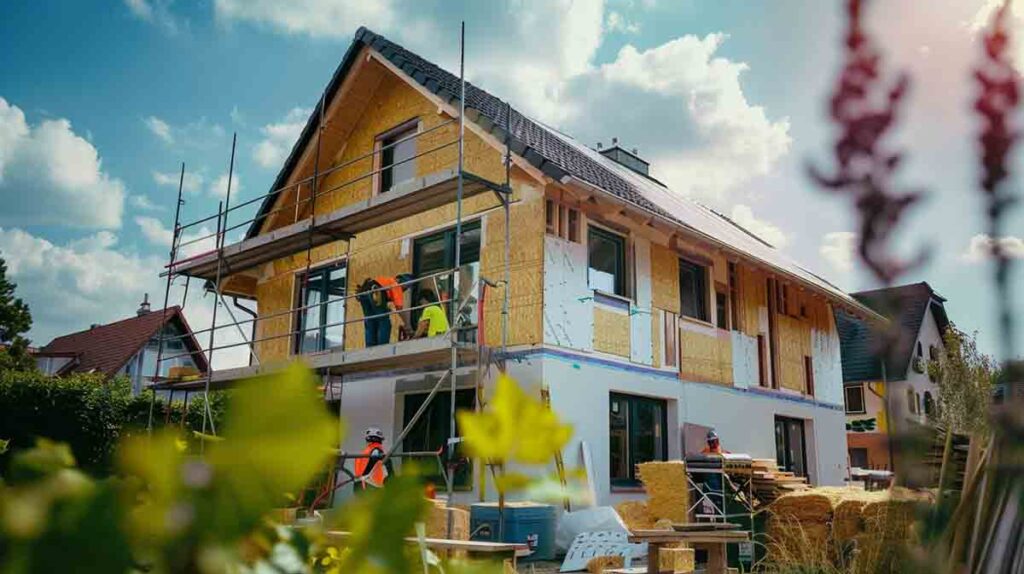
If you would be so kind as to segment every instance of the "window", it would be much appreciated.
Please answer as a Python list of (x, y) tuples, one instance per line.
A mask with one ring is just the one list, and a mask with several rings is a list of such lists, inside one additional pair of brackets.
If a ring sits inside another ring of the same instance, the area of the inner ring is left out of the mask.
[(758, 369), (759, 385), (763, 387), (768, 387), (768, 375), (767, 352), (766, 339), (764, 335), (758, 333), (757, 337)]
[[(482, 232), (480, 220), (463, 223), (460, 259), (462, 268), (458, 275), (458, 284), (452, 297), (451, 275), (440, 275), (433, 281), (415, 283), (411, 291), (412, 297), (411, 301), (415, 302), (420, 289), (428, 288), (435, 291), (440, 301), (453, 299), (446, 307), (450, 323), (456, 326), (464, 328), (460, 337), (473, 337), (472, 329), (465, 329), (476, 324), (477, 310), (475, 297), (476, 293), (470, 292), (479, 277), (479, 261)], [(416, 239), (413, 246), (413, 273), (417, 278), (452, 270), (455, 264), (456, 228), (450, 228), (446, 230)], [(411, 312), (411, 324), (416, 326), (420, 313), (419, 309)], [(469, 301), (461, 307), (456, 302), (468, 297)], [(451, 321), (452, 317), (456, 310), (460, 311), (455, 321)], [(465, 342), (473, 342), (466, 338)]]
[(917, 342), (916, 347), (916, 355), (919, 359), (923, 357), (923, 351), (921, 342)]
[(869, 469), (868, 454), (868, 450), (865, 448), (849, 448), (850, 465), (852, 468)]
[(925, 415), (930, 417), (935, 415), (935, 409), (934, 400), (930, 391), (925, 391), (924, 395), (923, 404), (924, 411)]
[(777, 454), (777, 463), (780, 468), (800, 476), (807, 476), (805, 439), (804, 434), (804, 420), (775, 416), (775, 435)]
[(847, 385), (844, 390), (845, 396), (845, 410), (847, 414), (862, 414), (866, 412), (864, 394), (864, 389), (863, 384)]
[[(421, 417), (404, 438), (401, 450), (405, 452), (421, 452), (436, 451), (445, 445), (450, 435), (450, 392), (441, 392), (436, 394)], [(407, 426), (416, 412), (427, 398), (428, 393), (405, 394), (403, 401), (403, 427)], [(454, 475), (454, 485), (458, 488), (467, 488), (471, 486), (472, 476), (472, 466), (468, 459), (459, 466)], [(476, 397), (473, 389), (456, 390), (456, 410), (474, 410)], [(440, 489), (446, 483), (435, 465), (424, 464), (424, 479), (434, 482)], [(457, 460), (463, 458), (457, 445), (456, 456)], [(456, 434), (461, 436), (457, 423)]]
[(815, 394), (813, 364), (812, 356), (804, 356), (805, 391), (807, 395), (812, 396), (816, 395)]
[(625, 281), (625, 241), (623, 237), (596, 227), (588, 227), (588, 282), (591, 289), (597, 290), (621, 296), (626, 296)]
[(916, 404), (916, 400), (915, 395), (913, 389), (907, 389), (906, 393), (909, 412), (912, 414), (917, 414)]
[(378, 144), (380, 151), (380, 158), (379, 193), (384, 193), (390, 190), (396, 185), (409, 180), (415, 177), (416, 168), (414, 156), (416, 155), (416, 138), (412, 137), (417, 133), (418, 121), (413, 120), (393, 129), (378, 138)]
[(680, 258), (679, 265), (679, 272), (681, 307), (681, 314), (702, 321), (709, 321), (707, 305), (707, 267)]
[(729, 315), (728, 296), (723, 285), (717, 285), (715, 294), (716, 308), (716, 326), (720, 329), (729, 329)]
[(729, 299), (731, 319), (731, 328), (737, 331), (741, 330), (740, 295), (739, 274), (736, 262), (728, 262), (727, 267), (728, 283)]
[(635, 396), (612, 393), (610, 397), (610, 477), (612, 486), (639, 486), (634, 467), (640, 463), (656, 460), (662, 461), (667, 460), (667, 406), (665, 401)]
[(339, 264), (311, 271), (306, 279), (299, 274), (298, 306), (297, 332), (294, 347), (298, 354), (311, 353), (342, 346), (343, 342), (345, 314), (345, 301), (341, 299), (346, 296), (347, 274), (347, 265), (343, 262)]
[(580, 243), (580, 215), (578, 210), (561, 204), (549, 198), (546, 202), (546, 232), (551, 235), (576, 243)]

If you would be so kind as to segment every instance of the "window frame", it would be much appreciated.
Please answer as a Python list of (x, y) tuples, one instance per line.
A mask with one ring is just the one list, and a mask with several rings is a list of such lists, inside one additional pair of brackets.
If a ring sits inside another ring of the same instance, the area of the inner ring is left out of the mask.
[[(846, 414), (866, 414), (866, 395), (863, 383), (844, 385), (844, 409)], [(850, 405), (849, 394), (851, 390), (859, 391), (861, 410), (851, 410)]]
[[(416, 279), (441, 271), (453, 269), (457, 236), (456, 225), (412, 238), (410, 249), (412, 260), (412, 274)], [(478, 278), (485, 238), (482, 219), (478, 218), (462, 222), (463, 249), (460, 254), (460, 262), (461, 266), (477, 265), (476, 273)], [(441, 240), (444, 245), (444, 266), (439, 270), (424, 270), (420, 247), (427, 242)], [(476, 313), (471, 309), (467, 309), (474, 322), (469, 325), (459, 326), (458, 321), (459, 317), (454, 316), (459, 304), (454, 298), (445, 305), (441, 292), (436, 293), (445, 310), (452, 328), (461, 330), (460, 337), (476, 328)], [(411, 304), (410, 319), (413, 326), (417, 325), (423, 309), (416, 309), (422, 282), (416, 281), (409, 290)], [(466, 240), (466, 234), (479, 231), (479, 242), (476, 248), (475, 260), (471, 261), (467, 256), (469, 244)], [(445, 294), (447, 296), (455, 294), (452, 286), (447, 287), (454, 292)]]
[[(636, 465), (646, 461), (637, 460), (634, 455), (635, 445), (638, 437), (633, 434), (632, 419), (636, 418), (636, 413), (638, 405), (656, 405), (661, 408), (660, 425), (663, 430), (660, 439), (662, 456), (661, 461), (668, 461), (668, 400), (659, 398), (611, 391), (609, 395), (609, 425), (608, 429), (609, 433), (609, 482), (612, 488), (633, 488), (641, 485), (636, 472)], [(626, 420), (627, 478), (613, 476), (612, 459), (612, 421), (611, 408), (614, 401), (626, 402), (627, 408)]]
[(582, 218), (578, 209), (548, 197), (545, 201), (545, 212), (546, 234), (577, 244), (582, 243), (580, 229), (582, 225)]
[[(401, 450), (406, 452), (415, 451), (433, 451), (444, 446), (449, 438), (450, 404), (450, 394), (446, 392), (434, 397), (415, 426), (411, 428), (403, 439)], [(400, 393), (401, 399), (403, 428), (407, 426), (417, 409), (430, 394), (426, 391), (411, 391)], [(415, 441), (414, 432), (418, 430), (426, 430), (429, 435), (431, 416), (437, 410), (443, 429), (441, 435), (441, 444), (421, 446), (426, 440), (410, 444)], [(472, 457), (466, 457), (467, 464), (453, 475), (453, 489), (461, 492), (472, 491), (474, 483), (474, 471)], [(456, 389), (456, 410), (474, 409), (476, 405), (476, 387), (461, 387)], [(420, 477), (425, 480), (433, 480), (436, 485), (444, 485), (444, 478), (439, 474), (424, 474)], [(461, 445), (456, 445), (456, 457), (461, 455)], [(461, 437), (458, 420), (456, 420), (456, 434)], [(420, 399), (419, 404), (410, 404), (410, 400)], [(434, 472), (434, 466), (428, 466), (429, 472)]]
[[(690, 319), (710, 324), (711, 322), (710, 318), (709, 291), (710, 265), (689, 258), (679, 257), (679, 279), (680, 316)], [(692, 271), (699, 271), (695, 275), (697, 292), (701, 294), (697, 301), (700, 307), (698, 311), (701, 316), (691, 315), (685, 312), (685, 302), (683, 290), (683, 276), (684, 268), (688, 268)]]
[(416, 137), (420, 132), (420, 118), (411, 118), (377, 135), (374, 141), (374, 157), (375, 175), (373, 179), (374, 195), (385, 193), (393, 189), (396, 182), (392, 180), (389, 187), (384, 188), (385, 172), (393, 173), (394, 160), (390, 165), (385, 165), (385, 155), (389, 149), (394, 150), (394, 144), (407, 139), (412, 142), (414, 149), (413, 157), (402, 162), (411, 164), (414, 175), (417, 161), (417, 141)]
[[(301, 355), (320, 352), (333, 348), (344, 348), (345, 342), (345, 323), (332, 326), (341, 329), (341, 341), (339, 345), (334, 347), (326, 347), (326, 340), (328, 306), (327, 302), (331, 299), (329, 292), (327, 298), (317, 304), (318, 310), (318, 340), (317, 349), (307, 351), (303, 349), (303, 339), (306, 331), (305, 326), (307, 308), (296, 311), (293, 321), (294, 334), (291, 339), (293, 355)], [(294, 299), (296, 303), (293, 308), (298, 309), (306, 306), (305, 288), (307, 284), (306, 277), (320, 275), (318, 281), (322, 284), (320, 293), (328, 293), (330, 284), (330, 276), (333, 271), (345, 269), (345, 284), (343, 298), (349, 294), (349, 287), (348, 262), (346, 258), (310, 269), (308, 274), (304, 271), (295, 274), (295, 292)], [(337, 303), (343, 310), (343, 314), (346, 310), (346, 299)]]
[[(806, 420), (797, 418), (775, 415), (774, 422), (776, 445), (776, 460), (780, 469), (791, 472), (799, 476), (809, 477), (809, 463), (807, 455), (807, 443)], [(795, 466), (795, 461), (790, 459), (789, 453), (791, 441), (791, 423), (799, 427), (801, 447), (801, 463), (803, 467), (803, 472), (798, 472)], [(782, 425), (783, 432), (784, 452), (779, 452), (778, 434), (780, 422)]]
[(815, 395), (815, 385), (813, 365), (813, 358), (806, 354), (803, 358), (805, 377), (805, 392), (807, 396), (814, 397)]
[[(591, 223), (587, 227), (587, 282), (589, 290), (629, 300), (627, 273), (628, 265), (627, 261), (628, 245), (627, 237), (621, 234)], [(594, 287), (591, 281), (591, 272), (594, 268), (591, 263), (591, 255), (592, 235), (596, 235), (606, 240), (616, 243), (619, 249), (616, 264), (615, 284), (612, 292)]]

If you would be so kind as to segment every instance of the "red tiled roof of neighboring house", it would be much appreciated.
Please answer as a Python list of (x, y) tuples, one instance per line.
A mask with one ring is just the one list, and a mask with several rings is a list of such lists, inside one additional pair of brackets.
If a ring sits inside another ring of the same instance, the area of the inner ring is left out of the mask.
[(71, 356), (76, 357), (59, 374), (78, 372), (96, 372), (112, 375), (118, 372), (160, 329), (165, 323), (176, 322), (181, 330), (189, 335), (185, 338), (185, 345), (194, 352), (193, 357), (200, 371), (205, 372), (207, 368), (206, 359), (188, 324), (180, 306), (166, 308), (166, 312), (156, 310), (137, 316), (55, 338), (37, 352), (37, 356)]

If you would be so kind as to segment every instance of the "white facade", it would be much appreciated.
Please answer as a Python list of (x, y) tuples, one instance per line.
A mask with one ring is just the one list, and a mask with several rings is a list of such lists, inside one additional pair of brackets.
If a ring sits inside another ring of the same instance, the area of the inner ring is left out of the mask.
[[(930, 306), (925, 308), (923, 318), (906, 372), (897, 375), (887, 374), (888, 380), (901, 379), (890, 383), (889, 396), (893, 419), (897, 426), (907, 421), (911, 421), (922, 424), (926, 422), (926, 401), (930, 400), (934, 402), (938, 400), (938, 389), (927, 373), (927, 363), (935, 352), (941, 353), (944, 346), (942, 335)], [(915, 363), (921, 366), (915, 369)]]

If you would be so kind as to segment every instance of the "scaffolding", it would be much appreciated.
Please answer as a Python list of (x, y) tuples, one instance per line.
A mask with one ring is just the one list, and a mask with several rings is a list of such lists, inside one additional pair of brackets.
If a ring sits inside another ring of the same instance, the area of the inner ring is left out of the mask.
[[(241, 380), (267, 375), (272, 369), (259, 357), (258, 343), (284, 338), (295, 341), (294, 353), (324, 378), (324, 394), (337, 400), (339, 417), (343, 410), (342, 395), (346, 375), (378, 371), (398, 366), (433, 370), (436, 365), (447, 365), (422, 404), (392, 443), (380, 465), (393, 458), (436, 457), (443, 469), (449, 501), (454, 493), (451, 477), (458, 437), (455, 420), (457, 373), (461, 366), (476, 365), (477, 405), (480, 409), (480, 380), (495, 358), (502, 369), (507, 352), (510, 302), (511, 107), (506, 104), (504, 134), (498, 141), (504, 145), (504, 183), (493, 182), (467, 171), (465, 164), (466, 93), (465, 70), (465, 24), (460, 28), (459, 103), (456, 117), (352, 159), (320, 169), (320, 157), (328, 93), (324, 90), (315, 113), (318, 118), (312, 175), (232, 206), (231, 193), (237, 135), (233, 137), (226, 195), (214, 214), (186, 223), (180, 221), (185, 167), (182, 163), (170, 252), (165, 275), (164, 314), (168, 306), (174, 279), (185, 277), (184, 305), (190, 279), (205, 281), (205, 290), (215, 296), (210, 327), (180, 336), (208, 335), (207, 348), (164, 356), (165, 341), (174, 339), (160, 334), (154, 370), (148, 428), (152, 431), (157, 392), (167, 393), (169, 403), (177, 392), (184, 392), (186, 405), (191, 392), (204, 396), (203, 435), (216, 433), (209, 399), (209, 391), (227, 388)], [(429, 305), (413, 305), (400, 310), (310, 326), (294, 319), (310, 309), (347, 308), (349, 300), (389, 289), (382, 286), (356, 292), (352, 287), (351, 260), (359, 254), (352, 249), (358, 233), (386, 224), (455, 202), (455, 240), (453, 268), (398, 283), (401, 288), (431, 284), (448, 311), (450, 330), (442, 337), (414, 339), (346, 351), (344, 332), (347, 324), (420, 310)], [(300, 295), (308, 289), (314, 248), (336, 241), (346, 241), (344, 295), (309, 304), (303, 299), (284, 310), (257, 315), (242, 306), (252, 317), (239, 321), (226, 301), (225, 285), (231, 278), (262, 264), (306, 251), (306, 260)], [(486, 191), (494, 194), (504, 212), (504, 278), (496, 281), (478, 275), (467, 289), (462, 283), (467, 267), (462, 261), (463, 201)], [(388, 169), (457, 147), (456, 166), (396, 185), (390, 189), (326, 213), (316, 214), (317, 199), (378, 176)], [(397, 450), (446, 382), (450, 396), (450, 433), (444, 448), (448, 464), (441, 464), (440, 453), (404, 452)], [(384, 151), (457, 124), (456, 138), (383, 166)], [(484, 306), (489, 288), (502, 288), (500, 352), (493, 353), (484, 340)], [(204, 353), (206, 357), (207, 371), (189, 381), (161, 375), (163, 363)], [(305, 354), (301, 344), (308, 331), (339, 327), (342, 331), (342, 346)], [(240, 229), (261, 226), (270, 216), (294, 212), (294, 222), (227, 245), (228, 234)], [(251, 359), (248, 367), (213, 370), (214, 352), (246, 345)], [(377, 167), (322, 190), (326, 176), (367, 160)], [(285, 332), (256, 337), (256, 323), (286, 316), (293, 327)], [(331, 476), (347, 473), (351, 480), (331, 482), (334, 489), (359, 480), (344, 468), (344, 462), (362, 456), (343, 452), (339, 444), (338, 465)], [(230, 214), (263, 201), (268, 207), (245, 221), (229, 223)], [(239, 331), (243, 342), (217, 345), (215, 332), (226, 329)], [(182, 250), (213, 241), (213, 249), (181, 259)], [(213, 223), (217, 230), (185, 240), (185, 231)], [(217, 325), (217, 308), (225, 307), (231, 322)], [(294, 201), (281, 205), (273, 204), (293, 193)], [(448, 285), (447, 295), (441, 299), (441, 285)], [(471, 307), (478, 306), (474, 325)], [(246, 337), (245, 326), (250, 325), (252, 336)]]

